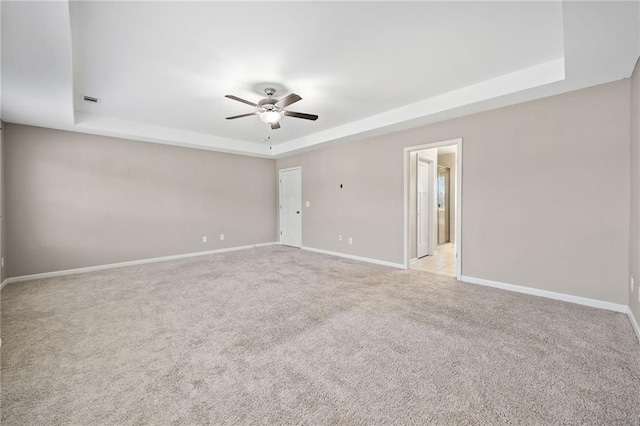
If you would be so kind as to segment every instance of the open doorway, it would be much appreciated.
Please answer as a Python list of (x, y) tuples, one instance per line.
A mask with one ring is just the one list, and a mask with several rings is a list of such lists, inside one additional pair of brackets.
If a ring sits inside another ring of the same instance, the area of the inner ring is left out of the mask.
[(457, 139), (405, 148), (405, 267), (460, 278), (462, 269), (460, 220), (461, 212), (461, 203), (462, 139)]

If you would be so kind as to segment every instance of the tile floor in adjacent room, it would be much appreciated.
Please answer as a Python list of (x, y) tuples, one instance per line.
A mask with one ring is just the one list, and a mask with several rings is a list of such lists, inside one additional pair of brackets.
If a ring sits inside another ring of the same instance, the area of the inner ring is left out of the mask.
[(456, 254), (455, 245), (451, 243), (447, 243), (437, 247), (436, 252), (433, 256), (426, 256), (421, 258), (415, 263), (411, 264), (411, 269), (429, 272), (454, 277), (456, 276)]

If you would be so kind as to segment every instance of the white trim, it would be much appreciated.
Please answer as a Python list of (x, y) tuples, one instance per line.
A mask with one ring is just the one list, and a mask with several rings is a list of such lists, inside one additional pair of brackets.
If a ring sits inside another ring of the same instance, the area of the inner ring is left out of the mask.
[(337, 252), (314, 248), (302, 246), (301, 249), (313, 252), (329, 255), (350, 259), (360, 261), (386, 266), (402, 269), (406, 269), (405, 268), (404, 264), (391, 262), (370, 258), (353, 255)]
[(462, 276), (459, 280), (468, 283), (475, 284), (520, 293), (573, 303), (622, 313), (628, 313), (628, 306), (605, 301), (566, 294), (517, 285), (504, 283), (478, 278), (466, 276)]
[(410, 263), (413, 264), (417, 263), (419, 259), (418, 258), (414, 258), (412, 259), (411, 259)]
[(6, 279), (0, 284), (0, 292), (8, 283), (8, 278), (4, 278)]
[(243, 246), (232, 247), (206, 251), (183, 254), (160, 257), (137, 260), (79, 268), (57, 271), (34, 274), (8, 278), (4, 283), (14, 283), (39, 279), (70, 275), (109, 269), (152, 263), (214, 254), (248, 249), (253, 248), (269, 246), (278, 244), (275, 242), (269, 242)]
[(627, 307), (627, 314), (630, 321), (637, 337), (640, 341), (640, 326), (631, 309), (628, 305)]
[(463, 142), (462, 138), (458, 141), (456, 155), (456, 172), (455, 176), (456, 180), (455, 203), (455, 210), (456, 222), (454, 227), (456, 244), (456, 277), (462, 277), (462, 212), (463, 168), (462, 164), (463, 154)]
[(403, 269), (410, 269), (410, 232), (409, 185), (410, 181), (409, 172), (410, 153), (416, 151), (444, 146), (457, 145), (456, 161), (456, 192), (455, 196), (456, 214), (455, 234), (456, 256), (456, 277), (459, 281), (462, 276), (462, 185), (463, 176), (462, 172), (463, 142), (462, 138), (448, 140), (407, 147), (403, 148), (404, 176), (404, 255)]

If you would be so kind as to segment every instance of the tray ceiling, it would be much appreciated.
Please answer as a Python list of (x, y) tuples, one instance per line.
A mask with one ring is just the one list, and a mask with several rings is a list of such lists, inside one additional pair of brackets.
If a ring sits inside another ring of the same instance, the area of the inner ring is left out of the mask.
[[(260, 156), (282, 156), (334, 141), (357, 139), (628, 77), (638, 57), (638, 3), (584, 2), (115, 2), (90, 1), (84, 2), (2, 2), (2, 117), (5, 121)], [(293, 91), (304, 98), (289, 109), (320, 115), (316, 122), (283, 117), (280, 130), (272, 130), (256, 117), (227, 121), (224, 117), (253, 111), (250, 106), (223, 98), (228, 93), (256, 102), (264, 96), (263, 88), (272, 85), (281, 97)], [(85, 95), (99, 98), (97, 105), (83, 100)]]

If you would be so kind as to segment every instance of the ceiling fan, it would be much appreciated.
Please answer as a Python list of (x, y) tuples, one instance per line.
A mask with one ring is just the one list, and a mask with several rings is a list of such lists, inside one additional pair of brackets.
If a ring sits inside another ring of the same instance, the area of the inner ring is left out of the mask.
[(268, 97), (261, 100), (257, 104), (232, 95), (225, 95), (225, 97), (250, 105), (258, 109), (251, 113), (243, 114), (225, 118), (229, 120), (256, 115), (265, 123), (271, 125), (272, 130), (281, 128), (279, 121), (284, 116), (305, 119), (314, 121), (318, 119), (317, 115), (289, 111), (285, 111), (284, 108), (302, 99), (299, 95), (292, 93), (279, 100), (272, 98), (276, 91), (274, 88), (266, 88), (265, 92)]

